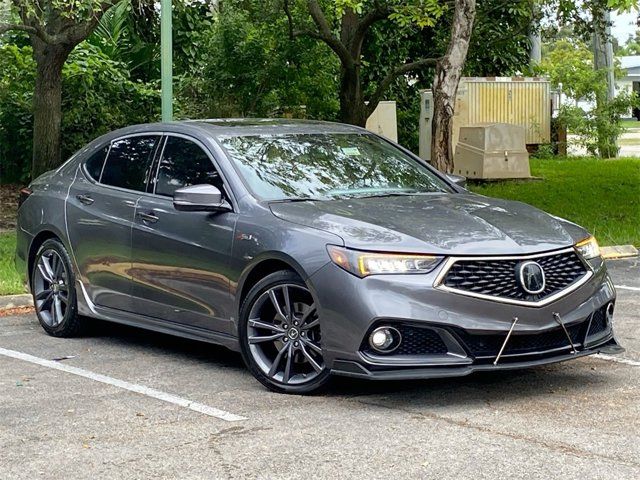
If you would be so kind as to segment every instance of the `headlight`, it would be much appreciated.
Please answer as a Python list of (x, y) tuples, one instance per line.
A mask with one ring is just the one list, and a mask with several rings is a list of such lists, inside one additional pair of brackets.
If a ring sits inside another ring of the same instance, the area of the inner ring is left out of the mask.
[(575, 249), (584, 259), (589, 260), (600, 256), (600, 251), (599, 246), (596, 240), (593, 236), (591, 236), (575, 244)]
[(349, 272), (360, 277), (365, 277), (369, 275), (382, 274), (423, 274), (432, 271), (442, 259), (442, 257), (430, 255), (398, 254), (366, 252), (329, 245), (327, 249), (331, 259), (337, 265)]

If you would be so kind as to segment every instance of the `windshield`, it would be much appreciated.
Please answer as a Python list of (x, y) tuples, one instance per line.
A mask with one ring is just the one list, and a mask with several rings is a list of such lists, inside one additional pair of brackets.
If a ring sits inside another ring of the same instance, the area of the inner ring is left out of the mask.
[(217, 139), (227, 151), (237, 169), (255, 195), (266, 200), (307, 199), (320, 199), (343, 196), (373, 196), (399, 194), (414, 194), (452, 191), (447, 185), (427, 168), (384, 140), (370, 134), (340, 133), (318, 133), (308, 134), (297, 133), (291, 134), (236, 136), (222, 136)]

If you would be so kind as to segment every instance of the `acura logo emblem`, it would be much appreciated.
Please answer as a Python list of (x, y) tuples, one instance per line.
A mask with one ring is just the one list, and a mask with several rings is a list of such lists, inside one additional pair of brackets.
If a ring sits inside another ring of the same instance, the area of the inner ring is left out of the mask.
[(537, 263), (533, 261), (527, 261), (519, 264), (516, 268), (517, 278), (520, 285), (524, 291), (530, 294), (540, 294), (545, 288), (545, 276), (543, 268)]

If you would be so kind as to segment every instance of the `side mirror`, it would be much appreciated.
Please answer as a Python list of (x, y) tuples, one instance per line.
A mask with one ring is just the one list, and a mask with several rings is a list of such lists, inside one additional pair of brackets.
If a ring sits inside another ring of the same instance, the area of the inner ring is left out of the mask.
[(466, 188), (467, 182), (467, 178), (463, 176), (451, 174), (446, 175), (449, 181), (460, 187), (465, 188)]
[(231, 206), (223, 199), (221, 191), (217, 187), (206, 184), (185, 187), (175, 190), (173, 198), (173, 203), (176, 210), (183, 211), (193, 211), (222, 212), (232, 210)]

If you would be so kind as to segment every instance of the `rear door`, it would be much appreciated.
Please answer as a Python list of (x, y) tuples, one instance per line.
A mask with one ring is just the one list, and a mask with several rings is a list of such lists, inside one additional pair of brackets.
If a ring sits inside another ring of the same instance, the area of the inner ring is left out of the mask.
[(136, 203), (144, 190), (151, 171), (151, 164), (160, 136), (144, 134), (120, 138), (102, 147), (81, 164), (71, 188), (66, 207), (69, 236), (80, 276), (91, 300), (95, 305), (130, 311), (131, 275), (131, 233)]
[(233, 212), (191, 212), (177, 211), (173, 205), (173, 194), (176, 189), (186, 186), (200, 184), (212, 184), (225, 193), (225, 186), (210, 154), (203, 146), (192, 139), (169, 134), (162, 149), (156, 178), (152, 182), (148, 194), (141, 197), (137, 205), (132, 237), (133, 283), (132, 296), (135, 310), (146, 315), (173, 322), (225, 333), (229, 332), (232, 303), (229, 289), (230, 281), (228, 276), (233, 236), (237, 215)]

